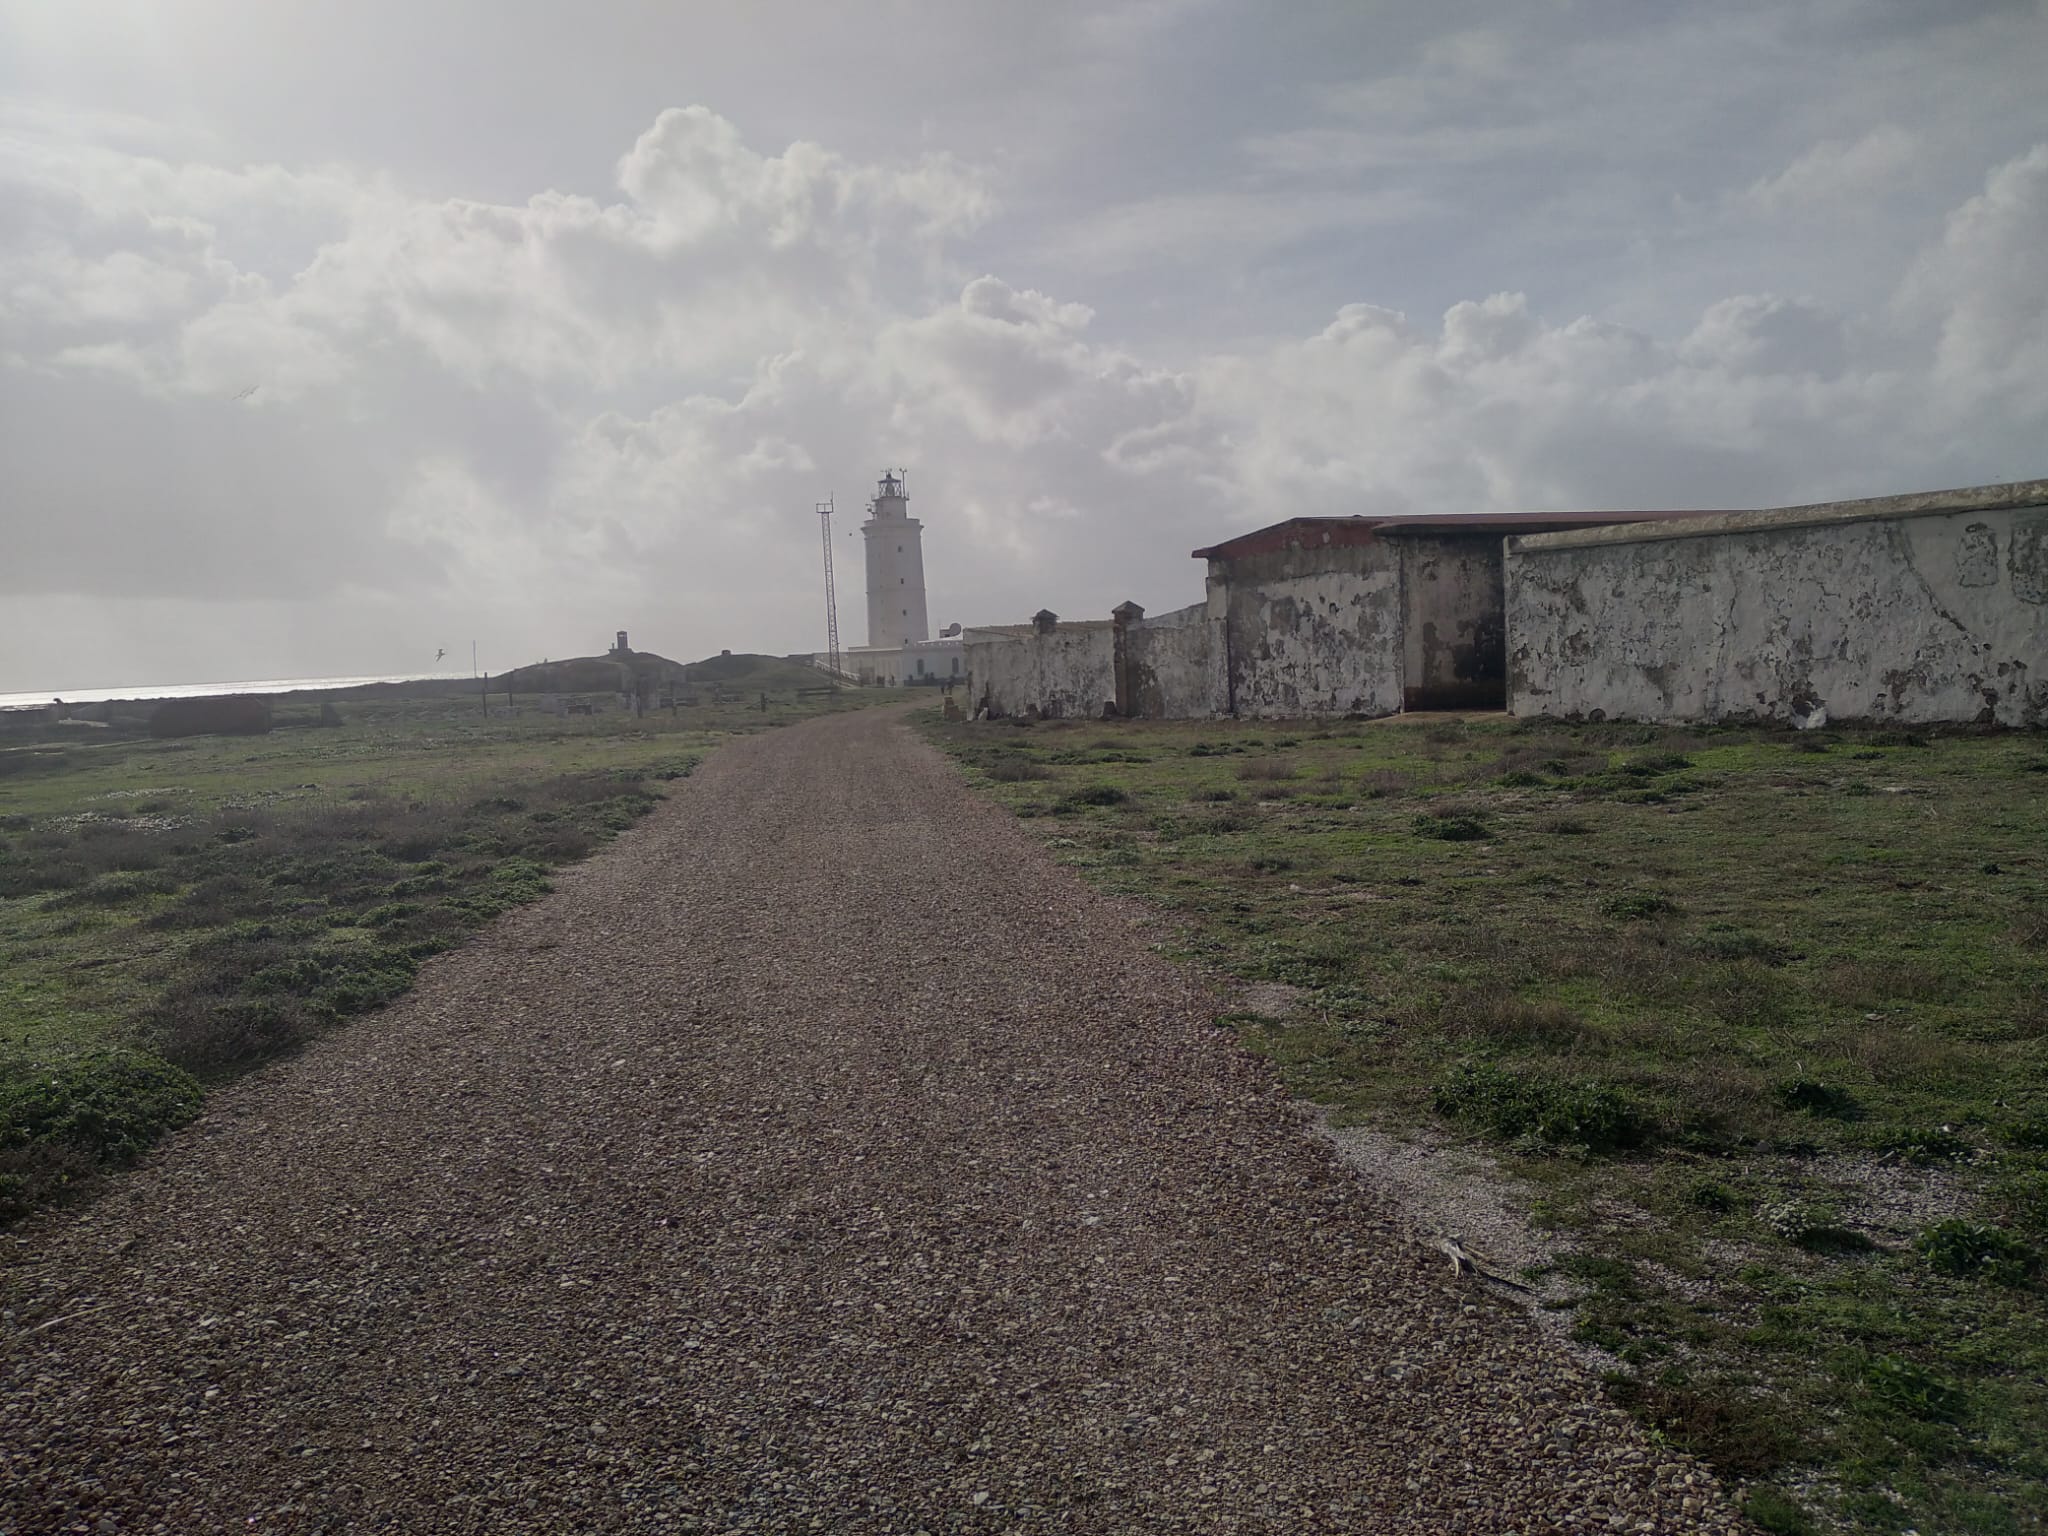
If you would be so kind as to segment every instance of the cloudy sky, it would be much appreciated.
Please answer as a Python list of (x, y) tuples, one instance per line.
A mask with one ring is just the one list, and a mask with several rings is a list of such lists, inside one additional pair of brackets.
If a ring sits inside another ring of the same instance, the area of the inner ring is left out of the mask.
[(904, 464), (925, 534), (933, 621), (1012, 622), (1043, 606), (1091, 617), (1129, 596), (1157, 611), (1200, 596), (1192, 546), (1293, 514), (1779, 504), (2048, 474), (2048, 6), (2016, 0), (1728, 0), (1711, 6), (1592, 0), (1035, 3), (785, 0), (0, 0), (0, 690), (188, 679), (420, 670), (477, 640), (487, 668), (602, 649), (615, 627), (671, 657), (823, 645), (815, 500), (837, 495), (850, 641), (862, 639), (857, 514), (883, 464)]

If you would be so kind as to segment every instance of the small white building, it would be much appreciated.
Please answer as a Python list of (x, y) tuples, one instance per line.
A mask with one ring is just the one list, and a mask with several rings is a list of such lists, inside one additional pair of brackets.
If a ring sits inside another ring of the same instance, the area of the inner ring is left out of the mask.
[[(907, 643), (896, 648), (856, 647), (841, 651), (841, 674), (851, 680), (874, 686), (941, 685), (950, 682), (965, 682), (965, 650), (958, 633), (936, 640)], [(830, 659), (824, 652), (813, 655), (813, 665), (829, 671)]]

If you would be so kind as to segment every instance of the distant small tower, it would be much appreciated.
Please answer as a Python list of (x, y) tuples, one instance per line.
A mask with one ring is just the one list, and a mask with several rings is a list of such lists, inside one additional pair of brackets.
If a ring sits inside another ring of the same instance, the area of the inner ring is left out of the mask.
[(921, 544), (922, 523), (908, 517), (903, 478), (897, 472), (885, 471), (869, 509), (871, 517), (862, 525), (866, 557), (869, 647), (893, 648), (930, 639)]

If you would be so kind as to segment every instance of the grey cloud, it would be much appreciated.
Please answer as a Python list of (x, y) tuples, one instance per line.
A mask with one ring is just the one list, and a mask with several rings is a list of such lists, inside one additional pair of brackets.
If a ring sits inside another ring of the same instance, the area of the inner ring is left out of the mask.
[[(133, 624), (92, 625), (84, 649), (43, 629), (93, 611), (169, 615), (185, 666), (205, 667), (204, 612), (222, 614), (221, 657), (253, 626), (290, 629), (296, 666), (337, 671), (394, 667), (466, 630), (511, 660), (592, 645), (622, 623), (672, 653), (817, 642), (817, 497), (833, 490), (851, 512), (882, 463), (909, 463), (939, 617), (978, 621), (1191, 601), (1200, 581), (1186, 550), (1225, 531), (1296, 513), (1778, 501), (2031, 472), (2048, 428), (2048, 337), (2037, 271), (2048, 192), (2048, 126), (1990, 153), (1911, 114), (1932, 90), (2006, 102), (2011, 64), (1982, 50), (2016, 21), (1993, 14), (1927, 35), (1943, 77), (1870, 104), (1902, 45), (1884, 28), (1838, 62), (1845, 81), (1793, 104), (1771, 53), (1795, 33), (1753, 8), (1671, 23), (1631, 8), (1536, 12), (1305, 9), (1256, 27), (1225, 6), (1169, 4), (1115, 15), (1078, 5), (1005, 18), (999, 37), (938, 14), (897, 59), (856, 41), (812, 119), (740, 68), (732, 99), (618, 118), (595, 83), (566, 117), (576, 174), (510, 130), (489, 175), (451, 178), (453, 127), (408, 159), (381, 128), (345, 157), (183, 136), (175, 153), (81, 113), (0, 114), (0, 505), (9, 546), (5, 685), (34, 683), (56, 659), (132, 675)], [(761, 22), (705, 22), (705, 56), (731, 60)], [(1682, 99), (1675, 82), (1706, 70), (1745, 81), (1739, 98)], [(505, 121), (497, 80), (480, 89), (472, 125)], [(442, 37), (443, 20), (394, 18), (395, 36)], [(531, 18), (508, 23), (503, 46), (540, 48)], [(985, 50), (1006, 50), (1023, 84), (1009, 92)]]

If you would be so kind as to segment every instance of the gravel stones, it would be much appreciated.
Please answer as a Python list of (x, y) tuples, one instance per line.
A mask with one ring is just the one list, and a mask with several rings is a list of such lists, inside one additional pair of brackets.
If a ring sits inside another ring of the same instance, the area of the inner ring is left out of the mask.
[(860, 711), (725, 746), (644, 825), (462, 950), (431, 963), (407, 998), (216, 1096), (206, 1119), (88, 1209), (39, 1219), (0, 1241), (1, 1531), (523, 1532), (1732, 1531), (1739, 1526), (1706, 1474), (1648, 1442), (1528, 1320), (1485, 1299), (1403, 1238), (1394, 1212), (1309, 1133), (1266, 1069), (1213, 1026), (1214, 1000), (1142, 942), (1129, 909), (1082, 888), (885, 713)]

